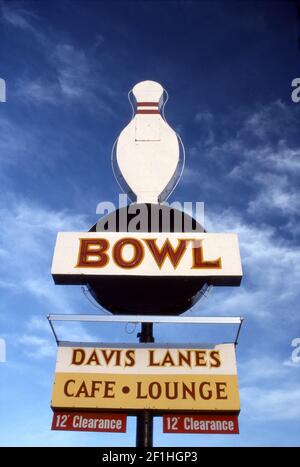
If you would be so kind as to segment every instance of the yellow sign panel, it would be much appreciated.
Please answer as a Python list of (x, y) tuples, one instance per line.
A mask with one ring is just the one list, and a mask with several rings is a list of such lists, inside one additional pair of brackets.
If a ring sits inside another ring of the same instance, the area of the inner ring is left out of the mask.
[(94, 374), (62, 373), (56, 375), (53, 393), (52, 404), (53, 408), (112, 409), (140, 409), (163, 410), (230, 411), (238, 412), (240, 408), (237, 381), (237, 377), (232, 375), (214, 376), (202, 376), (180, 375), (176, 376), (154, 375), (118, 375), (104, 374), (97, 378)]
[(57, 409), (114, 409), (133, 410), (146, 409), (163, 411), (168, 410), (223, 412), (239, 412), (240, 408), (234, 346), (230, 344), (222, 344), (209, 349), (188, 349), (144, 348), (108, 349), (88, 347), (59, 347), (52, 398), (52, 408)]

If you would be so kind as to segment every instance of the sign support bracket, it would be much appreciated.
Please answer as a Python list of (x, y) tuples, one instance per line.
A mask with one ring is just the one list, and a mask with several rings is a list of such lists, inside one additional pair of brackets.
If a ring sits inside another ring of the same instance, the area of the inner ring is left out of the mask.
[(242, 317), (227, 317), (221, 316), (215, 317), (211, 316), (207, 317), (203, 316), (166, 316), (160, 315), (156, 316), (148, 315), (115, 315), (71, 314), (51, 314), (47, 316), (50, 326), (55, 338), (57, 345), (59, 345), (60, 341), (55, 331), (55, 328), (53, 322), (61, 321), (68, 322), (80, 322), (109, 323), (114, 322), (137, 323), (141, 323), (141, 332), (136, 336), (140, 339), (138, 343), (154, 343), (153, 330), (153, 323), (160, 324), (164, 323), (173, 324), (195, 324), (218, 325), (237, 325), (238, 327), (234, 340), (232, 342), (237, 346), (240, 333), (244, 318)]
[(243, 322), (244, 318), (243, 319), (241, 316), (240, 321), (237, 332), (234, 344), (235, 344), (235, 348), (238, 344), (238, 342), (239, 336)]
[(47, 316), (48, 321), (50, 326), (56, 342), (57, 346), (59, 345), (59, 340), (54, 328), (52, 321), (54, 321), (49, 317), (51, 316)]

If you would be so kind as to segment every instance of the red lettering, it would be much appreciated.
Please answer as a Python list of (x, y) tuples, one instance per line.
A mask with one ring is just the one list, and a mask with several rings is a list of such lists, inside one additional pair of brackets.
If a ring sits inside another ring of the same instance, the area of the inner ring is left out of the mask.
[(199, 241), (194, 241), (193, 250), (193, 264), (192, 269), (219, 269), (222, 267), (221, 258), (219, 257), (218, 259), (209, 261), (205, 261), (203, 258), (203, 253), (202, 246), (198, 245)]
[(161, 249), (157, 246), (156, 241), (158, 239), (144, 239), (158, 266), (159, 266), (160, 270), (168, 256), (174, 268), (176, 269), (187, 247), (187, 240), (183, 239), (178, 239), (178, 246), (174, 249), (168, 238), (164, 243)]
[[(118, 266), (128, 269), (136, 267), (140, 264), (144, 256), (144, 250), (143, 246), (139, 240), (132, 238), (125, 238), (116, 242), (113, 248), (113, 257)], [(130, 260), (125, 260), (122, 255), (123, 248), (127, 245), (131, 245), (134, 251), (133, 256)]]
[(106, 252), (109, 246), (108, 240), (102, 238), (100, 239), (80, 239), (80, 245), (78, 261), (76, 267), (103, 267), (107, 265), (109, 258)]

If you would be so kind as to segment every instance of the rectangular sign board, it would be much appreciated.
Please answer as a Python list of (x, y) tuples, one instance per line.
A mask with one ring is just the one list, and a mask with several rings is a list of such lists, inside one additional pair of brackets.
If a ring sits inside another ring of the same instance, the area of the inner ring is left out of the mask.
[(160, 411), (198, 411), (238, 413), (240, 409), (234, 344), (221, 344), (207, 348), (158, 348), (154, 347), (124, 348), (100, 348), (92, 346), (86, 347), (58, 346), (58, 351), (51, 405), (54, 410), (79, 410), (92, 409), (105, 410), (110, 409), (131, 411), (145, 409)]
[(126, 432), (126, 421), (127, 419), (125, 414), (93, 412), (78, 412), (69, 411), (65, 412), (54, 412), (52, 424), (51, 430), (77, 431), (104, 432)]
[(52, 265), (52, 275), (56, 284), (85, 284), (89, 278), (97, 276), (146, 276), (207, 277), (212, 285), (240, 285), (242, 274), (241, 262), (237, 235), (224, 233), (156, 233), (92, 232), (88, 233), (80, 232), (59, 232), (57, 237)]
[(237, 415), (233, 415), (189, 414), (184, 415), (180, 414), (168, 414), (163, 416), (163, 433), (194, 434), (239, 434), (238, 417)]

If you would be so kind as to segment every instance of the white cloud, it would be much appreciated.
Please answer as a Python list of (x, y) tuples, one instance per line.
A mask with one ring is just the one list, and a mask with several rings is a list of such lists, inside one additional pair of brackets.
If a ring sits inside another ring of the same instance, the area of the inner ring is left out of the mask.
[(95, 43), (94, 43), (93, 47), (96, 49), (102, 46), (102, 45), (105, 41), (104, 36), (101, 34), (97, 34), (95, 39)]
[(1, 164), (10, 164), (16, 161), (17, 157), (23, 156), (29, 149), (29, 148), (34, 149), (36, 144), (33, 135), (26, 131), (26, 128), (22, 127), (23, 126), (11, 121), (3, 115), (0, 115), (0, 158)]
[(56, 352), (56, 345), (54, 339), (52, 340), (30, 334), (23, 334), (18, 340), (19, 344), (23, 347), (25, 352), (28, 357), (36, 359), (41, 359), (47, 357), (51, 357), (55, 356)]
[(300, 389), (296, 386), (288, 386), (284, 385), (279, 389), (272, 389), (265, 387), (267, 386), (255, 387), (251, 386), (240, 389), (241, 404), (247, 414), (247, 417), (258, 420), (299, 420), (300, 416)]
[(249, 202), (247, 210), (250, 214), (256, 215), (276, 209), (287, 215), (294, 215), (299, 212), (300, 204), (300, 198), (298, 189), (295, 192), (295, 186), (290, 186), (290, 181), (286, 176), (267, 173), (264, 174), (260, 173), (252, 178), (262, 187), (255, 198)]
[[(17, 338), (18, 346), (21, 346), (23, 351), (28, 357), (36, 359), (41, 359), (55, 356), (57, 352), (57, 348), (55, 340), (52, 334), (48, 338), (37, 333), (33, 334), (26, 333)], [(96, 342), (95, 336), (87, 332), (80, 323), (63, 323), (65, 324), (56, 325), (55, 329), (58, 335), (60, 341), (77, 342)], [(50, 330), (49, 324), (48, 326)]]
[(10, 3), (6, 2), (1, 4), (2, 21), (11, 26), (22, 30), (26, 32), (30, 32), (41, 44), (45, 41), (45, 37), (42, 31), (39, 27), (33, 24), (39, 22), (39, 17), (32, 11), (28, 9), (23, 8), (17, 3)]
[(11, 4), (9, 5), (6, 3), (2, 3), (1, 6), (2, 17), (5, 21), (13, 26), (18, 28), (31, 30), (32, 28), (30, 20), (36, 16), (31, 12)]
[[(208, 111), (199, 112), (194, 119), (201, 124), (201, 131), (197, 142), (191, 147), (189, 152), (193, 158), (199, 157), (199, 164), (202, 160), (203, 167), (200, 177), (199, 168), (195, 170), (190, 166), (183, 178), (184, 183), (192, 183), (201, 180), (201, 185), (205, 184), (206, 164), (210, 167), (212, 161), (224, 171), (220, 181), (222, 185), (227, 182), (225, 176), (231, 184), (236, 180), (245, 185), (245, 203), (250, 203), (246, 207), (248, 214), (263, 217), (273, 211), (285, 216), (295, 216), (299, 210), (300, 188), (296, 178), (300, 171), (300, 145), (298, 128), (300, 119), (299, 109), (295, 106), (290, 106), (278, 100), (240, 114), (238, 109), (225, 116), (214, 116)], [(219, 196), (221, 191), (218, 180), (214, 178), (213, 185)], [(297, 228), (296, 219), (289, 219), (292, 229)], [(252, 199), (246, 200), (250, 192)]]
[(203, 122), (207, 123), (211, 123), (213, 120), (213, 115), (210, 111), (204, 110), (202, 111), (198, 111), (195, 116), (195, 121), (199, 123)]
[[(290, 368), (286, 365), (285, 361), (282, 361), (274, 349), (273, 354), (269, 355), (258, 352), (257, 353), (256, 357), (251, 358), (239, 362), (238, 366), (239, 374), (239, 383), (241, 387), (251, 384), (258, 384), (256, 385), (265, 384), (272, 380), (272, 382), (286, 380), (287, 376), (291, 374)], [(300, 371), (300, 364), (299, 369)]]
[(70, 44), (57, 44), (53, 43), (46, 45), (45, 49), (46, 57), (48, 64), (52, 71), (53, 78), (37, 75), (29, 78), (25, 77), (16, 79), (16, 93), (17, 97), (29, 102), (40, 105), (51, 104), (55, 105), (64, 102), (76, 101), (80, 100), (88, 105), (93, 103), (93, 107), (104, 105), (101, 101), (101, 96), (97, 94), (97, 83), (95, 79), (95, 73), (93, 60), (87, 57), (86, 53), (82, 50)]
[(46, 318), (41, 316), (33, 315), (29, 320), (27, 323), (27, 328), (31, 331), (35, 331), (33, 332), (40, 331), (49, 332), (49, 324)]
[(266, 105), (262, 105), (244, 119), (242, 126), (238, 133), (238, 138), (241, 138), (247, 135), (252, 135), (257, 137), (259, 141), (269, 142), (271, 136), (276, 138), (278, 141), (284, 139), (289, 132), (289, 126), (297, 123), (297, 119), (295, 114), (291, 109), (293, 108), (285, 103), (279, 99)]
[(199, 183), (199, 180), (201, 180), (201, 175), (199, 171), (197, 170), (195, 170), (186, 165), (184, 169), (182, 177), (180, 182), (183, 183), (188, 184), (195, 183)]
[(92, 110), (98, 109), (113, 114), (114, 112), (112, 106), (107, 104), (107, 98), (114, 98), (116, 94), (115, 90), (111, 88), (110, 83), (106, 81), (99, 75), (100, 69), (99, 61), (96, 57), (97, 48), (104, 42), (104, 37), (100, 34), (96, 34), (94, 46), (88, 49), (84, 49), (71, 42), (61, 42), (60, 34), (46, 27), (43, 22), (43, 18), (39, 17), (29, 9), (25, 9), (15, 5), (3, 4), (2, 9), (2, 15), (3, 21), (11, 26), (22, 30), (30, 34), (35, 38), (40, 49), (44, 54), (44, 58), (50, 68), (48, 76), (39, 74), (38, 69), (31, 67), (26, 75), (19, 77), (16, 81), (16, 97), (32, 104), (43, 105), (50, 104), (54, 105), (61, 104), (62, 100), (69, 102), (78, 101), (85, 104)]
[(34, 81), (27, 79), (18, 79), (16, 82), (17, 89), (16, 94), (18, 97), (25, 98), (31, 102), (37, 104), (57, 104), (59, 101), (59, 85), (55, 83), (48, 82), (40, 78)]
[[(236, 232), (239, 238), (243, 270), (245, 278), (240, 287), (231, 293), (227, 290), (224, 294), (220, 289), (217, 294), (213, 294), (213, 299), (205, 301), (206, 311), (218, 312), (224, 314), (250, 315), (268, 326), (269, 319), (274, 313), (274, 309), (280, 308), (282, 317), (287, 321), (294, 322), (298, 319), (298, 285), (300, 281), (300, 251), (283, 239), (276, 235), (276, 230), (269, 226), (246, 222), (242, 217), (228, 209), (221, 213), (217, 211), (206, 213), (205, 222), (205, 228), (210, 232)], [(203, 307), (203, 302), (199, 302), (198, 308)]]
[(59, 84), (62, 95), (68, 98), (89, 98), (88, 94), (91, 93), (94, 83), (90, 64), (84, 51), (77, 48), (70, 44), (58, 44), (55, 48), (51, 58), (52, 63), (57, 70)]
[(299, 184), (295, 183), (291, 177), (295, 176), (300, 170), (300, 147), (298, 138), (298, 145), (294, 142), (292, 137), (293, 129), (298, 127), (299, 112), (279, 100), (261, 108), (247, 117), (242, 123), (236, 137), (225, 142), (221, 150), (236, 155), (236, 163), (227, 176), (233, 178), (238, 178), (256, 187), (257, 194), (249, 203), (248, 210), (249, 214), (264, 214), (275, 209), (287, 215), (294, 214), (299, 210)]
[[(70, 307), (67, 292), (61, 288), (55, 287), (50, 274), (50, 268), (55, 238), (58, 231), (67, 230), (86, 230), (85, 215), (75, 215), (67, 211), (56, 212), (44, 206), (22, 200), (10, 198), (2, 201), (0, 205), (0, 217), (5, 220), (0, 233), (0, 239), (4, 253), (2, 262), (0, 264), (0, 271), (3, 278), (3, 286), (13, 288), (18, 293), (25, 291), (45, 305), (45, 309), (53, 308), (67, 311)], [(19, 260), (11, 262), (11, 258), (16, 258), (16, 247)]]
[[(53, 324), (59, 340), (61, 341), (76, 342), (98, 342), (102, 339), (101, 335), (97, 334), (97, 336), (86, 328), (83, 323), (77, 322), (65, 322), (59, 321), (61, 322), (54, 321)], [(96, 331), (94, 322), (92, 325), (94, 333)], [(107, 339), (102, 340), (108, 340)]]
[[(41, 306), (41, 315), (29, 315), (27, 320), (23, 318), (22, 335), (7, 335), (9, 342), (15, 342), (29, 358), (42, 359), (54, 356), (56, 351), (55, 341), (48, 322), (46, 318), (46, 314), (78, 312), (78, 297), (71, 293), (74, 289), (63, 287), (55, 286), (50, 271), (54, 242), (58, 231), (86, 230), (87, 223), (84, 215), (77, 215), (68, 211), (55, 211), (45, 206), (24, 200), (20, 201), (12, 197), (0, 202), (0, 217), (5, 220), (0, 233), (0, 241), (2, 245), (2, 260), (0, 264), (0, 274), (4, 278), (0, 283), (0, 287), (4, 288), (8, 294), (22, 294), (26, 295), (25, 310), (34, 300)], [(59, 322), (54, 324), (60, 340), (79, 341), (94, 341), (99, 340), (81, 323), (76, 322), (64, 323)], [(10, 261), (16, 257), (17, 248), (18, 261)], [(10, 312), (3, 309), (3, 313)]]
[(72, 309), (72, 305), (67, 297), (67, 293), (64, 289), (55, 287), (49, 271), (49, 275), (42, 277), (37, 277), (23, 280), (22, 289), (29, 293), (33, 297), (35, 298), (42, 304), (46, 303), (48, 311), (51, 307), (51, 312), (70, 312)]
[[(56, 344), (55, 339), (46, 316), (32, 315), (25, 323), (24, 332), (20, 336), (16, 335), (7, 335), (6, 337), (9, 342), (13, 342), (15, 346), (22, 349), (22, 350), (29, 358), (40, 359), (56, 356)], [(98, 333), (97, 337), (87, 329), (83, 323), (74, 321), (63, 322), (61, 321), (51, 321), (59, 341), (78, 342), (99, 342), (100, 338)]]
[[(207, 147), (211, 146), (211, 145), (215, 144), (215, 120), (213, 115), (210, 111), (206, 110), (202, 110), (197, 112), (195, 116), (195, 123), (199, 124), (201, 139), (201, 144)], [(191, 148), (191, 153), (197, 154), (198, 150), (197, 145)]]
[(224, 148), (229, 152), (239, 153), (240, 157), (240, 160), (236, 166), (230, 171), (229, 176), (233, 178), (242, 178), (255, 167), (271, 173), (275, 173), (281, 175), (288, 174), (292, 174), (296, 171), (300, 171), (300, 148), (292, 148), (288, 147), (287, 142), (282, 140), (279, 141), (275, 148), (267, 144), (254, 149), (249, 148), (245, 142), (237, 140), (226, 142)]
[(283, 365), (289, 367), (293, 368), (297, 368), (298, 371), (300, 371), (300, 363), (298, 362), (293, 362), (292, 359), (288, 359), (283, 362)]

